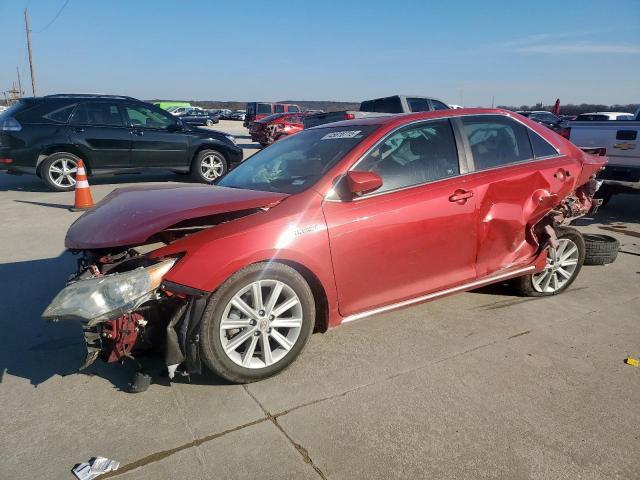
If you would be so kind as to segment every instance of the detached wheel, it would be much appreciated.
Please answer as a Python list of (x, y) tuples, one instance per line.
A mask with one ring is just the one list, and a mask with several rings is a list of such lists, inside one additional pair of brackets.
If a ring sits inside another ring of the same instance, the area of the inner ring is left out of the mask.
[(269, 377), (282, 371), (294, 361), (303, 349), (313, 330), (315, 319), (314, 299), (310, 287), (301, 275), (291, 267), (275, 263), (261, 263), (245, 268), (228, 279), (211, 298), (204, 313), (200, 333), (202, 358), (206, 365), (216, 374), (234, 383), (249, 383)]
[(543, 271), (522, 277), (516, 280), (515, 285), (522, 295), (535, 297), (556, 295), (567, 289), (577, 277), (584, 262), (585, 256), (585, 242), (580, 232), (573, 228), (558, 228), (557, 235), (559, 244), (557, 250), (549, 246), (547, 250), (547, 263)]
[(75, 177), (77, 171), (78, 157), (70, 153), (64, 152), (59, 152), (51, 155), (44, 160), (40, 169), (40, 176), (49, 189), (56, 191), (69, 191), (74, 190), (76, 182)]
[(196, 181), (204, 183), (211, 183), (219, 177), (225, 174), (228, 169), (227, 162), (224, 156), (219, 151), (208, 149), (199, 152), (194, 159), (191, 169), (191, 176)]
[(595, 234), (585, 234), (583, 235), (586, 247), (586, 251), (584, 263), (586, 265), (603, 265), (613, 263), (617, 258), (619, 247), (619, 241), (613, 237), (607, 235)]

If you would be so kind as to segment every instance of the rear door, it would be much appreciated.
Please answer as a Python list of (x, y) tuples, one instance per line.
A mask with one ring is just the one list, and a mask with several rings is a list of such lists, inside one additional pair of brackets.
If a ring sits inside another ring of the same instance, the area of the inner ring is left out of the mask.
[(126, 104), (124, 108), (126, 120), (128, 124), (132, 142), (131, 151), (131, 165), (138, 168), (184, 166), (190, 161), (187, 157), (188, 149), (188, 135), (179, 130), (171, 130), (172, 126), (176, 124), (176, 120), (169, 114), (138, 104)]
[(389, 134), (351, 169), (377, 172), (384, 182), (380, 189), (351, 201), (325, 200), (323, 209), (327, 223), (334, 270), (338, 292), (340, 313), (345, 316), (410, 299), (474, 279), (477, 242), (475, 233), (476, 223), (475, 199), (460, 175), (466, 170), (459, 160), (458, 147), (449, 120), (441, 119), (409, 125)]
[(460, 116), (456, 122), (465, 141), (472, 172), (466, 178), (468, 188), (474, 191), (478, 209), (478, 251), (476, 265), (478, 276), (482, 277), (505, 268), (529, 262), (538, 247), (531, 237), (530, 230), (556, 203), (555, 199), (564, 197), (573, 190), (575, 180), (581, 172), (581, 165), (578, 160), (562, 155), (541, 136), (521, 123), (506, 116), (498, 115)]
[(123, 118), (123, 113), (118, 103), (104, 102), (84, 102), (79, 104), (69, 119), (68, 132), (71, 142), (86, 154), (90, 167), (94, 170), (101, 169), (121, 168), (130, 166), (131, 136)]

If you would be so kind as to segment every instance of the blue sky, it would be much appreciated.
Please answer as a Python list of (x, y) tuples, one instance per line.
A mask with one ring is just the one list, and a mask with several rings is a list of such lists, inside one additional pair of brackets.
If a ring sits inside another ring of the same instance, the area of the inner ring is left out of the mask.
[(113, 1), (70, 0), (55, 22), (47, 27), (66, 0), (0, 0), (0, 31), (4, 40), (0, 53), (0, 91), (10, 87), (19, 64), (24, 89), (30, 92), (23, 14), (26, 5), (30, 12), (38, 93), (89, 92), (124, 94), (142, 98), (233, 100), (359, 100), (397, 93), (420, 94), (467, 106), (489, 106), (494, 95), (496, 104), (552, 103), (559, 96), (563, 103), (640, 103), (640, 0), (596, 1), (418, 1), (355, 1), (275, 2), (246, 0), (230, 1)]

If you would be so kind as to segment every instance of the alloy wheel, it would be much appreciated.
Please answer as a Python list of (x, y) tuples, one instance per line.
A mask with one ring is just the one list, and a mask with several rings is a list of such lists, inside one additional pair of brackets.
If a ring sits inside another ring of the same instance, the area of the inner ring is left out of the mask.
[(76, 185), (75, 175), (77, 171), (77, 164), (75, 160), (68, 158), (60, 158), (50, 164), (48, 174), (53, 183), (61, 187), (72, 187)]
[(200, 167), (203, 177), (207, 179), (208, 181), (212, 181), (219, 177), (223, 173), (224, 169), (224, 165), (222, 160), (217, 155), (213, 154), (209, 154), (204, 156), (201, 160)]
[(563, 288), (574, 276), (578, 265), (580, 252), (578, 246), (571, 240), (567, 238), (561, 238), (558, 242), (558, 249), (549, 248), (547, 255), (547, 262), (544, 270), (531, 276), (533, 288), (538, 292), (543, 293), (553, 293)]
[(228, 358), (238, 365), (250, 369), (260, 369), (278, 363), (290, 352), (299, 338), (303, 322), (303, 313), (302, 304), (298, 296), (292, 288), (282, 281), (266, 279), (262, 279), (251, 283), (238, 291), (231, 299), (224, 310), (220, 324), (220, 338), (223, 349)]

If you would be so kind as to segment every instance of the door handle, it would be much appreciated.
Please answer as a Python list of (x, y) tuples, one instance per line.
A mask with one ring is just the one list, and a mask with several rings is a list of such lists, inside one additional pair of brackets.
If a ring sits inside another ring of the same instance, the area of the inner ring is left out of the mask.
[(81, 133), (85, 132), (85, 129), (83, 128), (77, 127), (79, 128), (74, 128), (73, 132), (74, 131), (76, 133)]
[(131, 129), (130, 134), (138, 136), (141, 136), (145, 133), (141, 130), (132, 130)]
[(474, 192), (461, 189), (457, 189), (449, 198), (449, 201), (457, 203), (461, 205), (465, 203), (468, 199), (473, 197), (473, 193)]

